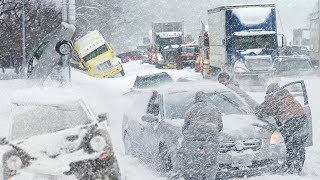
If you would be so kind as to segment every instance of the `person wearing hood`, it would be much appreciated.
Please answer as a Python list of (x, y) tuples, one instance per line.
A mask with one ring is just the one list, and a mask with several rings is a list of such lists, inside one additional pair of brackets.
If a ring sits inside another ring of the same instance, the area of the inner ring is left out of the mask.
[(228, 73), (224, 72), (223, 72), (218, 75), (218, 79), (219, 83), (220, 83), (224, 85), (235, 92), (241, 97), (245, 100), (245, 101), (251, 108), (254, 111), (258, 105), (258, 103), (242, 89), (241, 89), (239, 84), (238, 82), (233, 80)]
[(173, 171), (179, 175), (177, 176), (187, 179), (192, 179), (196, 180), (199, 179), (214, 180), (216, 176), (218, 165), (217, 160), (219, 143), (218, 136), (223, 127), (222, 119), (220, 111), (212, 104), (207, 101), (208, 97), (204, 92), (196, 92), (195, 99), (194, 103), (185, 114), (185, 119), (184, 124), (182, 130), (183, 138), (181, 141), (181, 146), (177, 155), (175, 163), (176, 170)]
[(287, 172), (291, 174), (297, 174), (301, 173), (304, 164), (305, 158), (305, 144), (307, 136), (303, 131), (303, 127), (306, 125), (307, 117), (302, 106), (287, 89), (281, 89), (277, 83), (273, 83), (268, 86), (264, 102), (256, 108), (256, 114), (259, 118), (263, 118), (269, 116), (273, 117), (276, 121), (279, 126), (279, 130), (283, 137), (286, 145), (287, 159), (286, 165)]

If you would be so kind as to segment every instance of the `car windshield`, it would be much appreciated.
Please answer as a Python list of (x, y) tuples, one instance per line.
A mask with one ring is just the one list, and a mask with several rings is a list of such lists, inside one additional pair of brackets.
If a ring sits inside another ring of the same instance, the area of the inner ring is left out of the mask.
[(86, 62), (104, 53), (108, 51), (108, 48), (105, 44), (101, 46), (95, 50), (84, 57), (83, 58), (84, 61)]
[[(195, 93), (193, 95), (189, 92), (178, 92), (180, 93), (176, 93), (168, 94), (166, 97), (164, 102), (165, 114), (166, 118), (171, 119), (184, 119), (185, 115), (189, 108), (193, 105)], [(221, 113), (225, 115), (236, 114), (247, 114), (246, 110), (244, 109), (248, 106), (242, 102), (236, 95), (230, 92), (225, 92), (221, 93), (205, 93), (208, 97), (208, 102), (212, 104), (218, 108)]]
[(199, 53), (198, 49), (196, 48), (182, 48), (182, 52), (185, 53)]
[(78, 126), (92, 123), (92, 119), (87, 115), (87, 110), (83, 108), (79, 101), (74, 103), (66, 105), (14, 105), (13, 110), (12, 123), (10, 136), (12, 140), (19, 140), (26, 139), (30, 137), (45, 134), (51, 133), (70, 128), (73, 128)]
[(147, 76), (138, 76), (135, 81), (133, 87), (136, 88), (140, 89), (147, 88), (154, 86), (156, 86), (166, 82), (171, 82), (173, 81), (171, 77), (167, 74), (161, 73), (162, 74), (158, 74)]
[(312, 68), (311, 63), (310, 65), (309, 61), (305, 60), (285, 60), (287, 61), (283, 61), (279, 63), (279, 69), (277, 70), (282, 71), (286, 71), (303, 70), (311, 70)]
[(262, 48), (267, 49), (276, 49), (277, 47), (276, 40), (276, 36), (274, 35), (261, 35), (259, 36), (235, 36), (235, 40), (234, 45), (236, 50), (241, 50), (254, 49), (258, 49)]

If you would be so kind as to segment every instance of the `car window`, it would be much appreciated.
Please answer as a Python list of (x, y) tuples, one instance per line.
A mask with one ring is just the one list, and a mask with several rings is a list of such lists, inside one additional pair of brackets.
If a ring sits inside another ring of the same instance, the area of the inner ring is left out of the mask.
[(161, 74), (157, 74), (145, 76), (138, 76), (135, 81), (133, 87), (136, 88), (140, 89), (147, 88), (159, 85), (163, 83), (170, 82), (172, 82), (173, 81), (171, 77), (168, 74), (164, 73), (159, 73)]
[(159, 94), (157, 92), (153, 92), (153, 93), (149, 101), (147, 109), (147, 114), (153, 114), (154, 116), (158, 116), (160, 112), (160, 101), (159, 103), (160, 98)]
[(279, 70), (281, 71), (285, 71), (300, 70), (308, 70), (312, 69), (311, 64), (310, 65), (309, 61), (305, 60), (288, 60), (280, 62), (279, 66)]
[[(171, 119), (184, 119), (185, 115), (189, 108), (193, 105), (194, 99), (195, 94), (188, 92), (181, 92), (179, 93), (167, 94), (167, 95), (164, 99), (165, 117)], [(247, 105), (242, 102), (237, 96), (230, 92), (226, 92), (224, 93), (206, 93), (208, 97), (208, 102), (212, 104), (218, 108), (221, 113), (225, 115), (236, 114), (247, 114), (246, 109)]]
[(88, 61), (108, 51), (108, 48), (105, 44), (101, 46), (84, 57), (83, 56), (83, 60), (87, 62)]

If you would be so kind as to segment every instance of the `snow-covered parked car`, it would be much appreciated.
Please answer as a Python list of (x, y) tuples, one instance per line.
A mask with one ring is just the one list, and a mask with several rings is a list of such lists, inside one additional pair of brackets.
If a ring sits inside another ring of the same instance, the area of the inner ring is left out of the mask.
[[(172, 84), (144, 93), (143, 96), (138, 96), (134, 105), (124, 116), (122, 130), (126, 153), (135, 156), (153, 164), (167, 171), (174, 169), (177, 154), (186, 151), (181, 149), (182, 127), (184, 123), (184, 116), (186, 112), (192, 105), (196, 92), (201, 91), (205, 92), (209, 97), (208, 101), (215, 105), (222, 112), (223, 128), (219, 136), (218, 171), (217, 177), (224, 179), (239, 176), (248, 176), (259, 175), (265, 173), (276, 173), (281, 170), (281, 167), (285, 160), (285, 146), (282, 135), (276, 129), (275, 124), (265, 121), (259, 120), (252, 112), (248, 104), (239, 96), (229, 89), (217, 83), (209, 82), (187, 82), (183, 83)], [(206, 156), (207, 152), (206, 149), (198, 151), (197, 148), (188, 150), (196, 156)], [(180, 171), (190, 171), (187, 167)], [(306, 131), (313, 130), (306, 127)], [(308, 127), (311, 127), (311, 118)], [(306, 103), (306, 109), (308, 109), (308, 103)], [(190, 161), (190, 159), (185, 159), (185, 161)], [(201, 165), (195, 164), (196, 167)], [(310, 140), (312, 144), (312, 136)]]
[(108, 179), (116, 180), (120, 179), (120, 173), (116, 157), (115, 157), (111, 141), (108, 130), (107, 114), (101, 114), (96, 116), (88, 106), (81, 98), (72, 96), (72, 94), (56, 95), (34, 92), (35, 95), (27, 97), (13, 99), (12, 104), (11, 125), (8, 137), (1, 139), (0, 152), (0, 180), (13, 179), (23, 177), (23, 179), (39, 179), (43, 180), (48, 179), (52, 180), (73, 179), (89, 180), (98, 179)]

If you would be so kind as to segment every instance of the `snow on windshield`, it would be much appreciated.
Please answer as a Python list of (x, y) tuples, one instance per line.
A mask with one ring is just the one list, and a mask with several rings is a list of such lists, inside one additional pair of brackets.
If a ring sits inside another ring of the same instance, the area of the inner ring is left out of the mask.
[[(169, 95), (165, 97), (164, 105), (165, 110), (166, 118), (171, 119), (184, 119), (185, 115), (189, 108), (193, 105), (194, 101), (195, 93), (185, 92), (180, 92), (182, 93), (167, 94)], [(209, 98), (209, 103), (211, 103), (217, 107), (221, 113), (226, 115), (235, 114), (247, 114), (244, 112), (246, 111), (241, 108), (246, 107), (233, 93), (206, 93)]]
[(40, 135), (44, 134), (51, 133), (62, 130), (75, 127), (81, 125), (88, 124), (93, 121), (87, 116), (86, 112), (78, 102), (74, 104), (64, 105), (39, 105), (41, 106), (33, 105), (25, 106), (13, 105), (12, 125), (11, 130), (10, 136), (11, 140), (20, 140), (28, 138), (32, 136)]
[[(248, 25), (254, 25), (262, 23), (266, 21), (269, 16), (271, 12), (272, 8), (262, 7), (254, 7), (250, 8), (244, 8), (234, 9), (233, 12), (240, 20), (243, 24)], [(252, 16), (252, 14), (255, 14), (255, 16)]]

